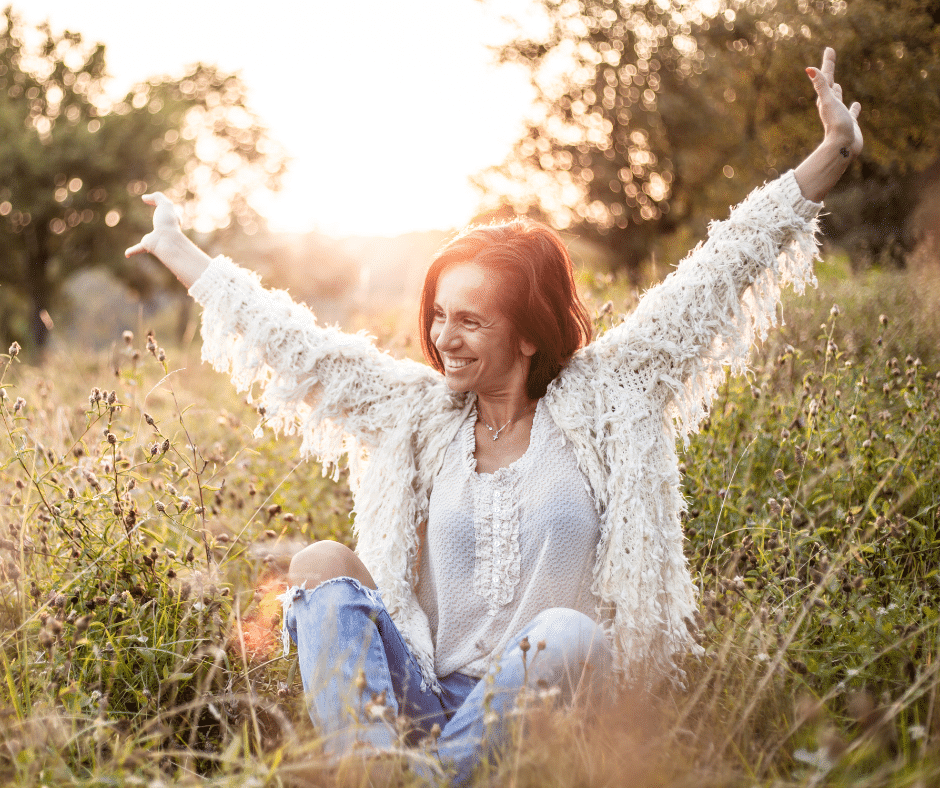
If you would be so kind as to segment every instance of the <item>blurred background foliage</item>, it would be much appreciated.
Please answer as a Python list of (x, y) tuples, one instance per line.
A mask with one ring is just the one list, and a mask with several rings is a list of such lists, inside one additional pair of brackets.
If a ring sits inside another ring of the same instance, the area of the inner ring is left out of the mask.
[(122, 252), (150, 228), (150, 209), (139, 200), (147, 190), (164, 189), (181, 207), (188, 225), (198, 215), (205, 229), (222, 232), (234, 223), (251, 233), (260, 223), (247, 198), (256, 189), (277, 189), (287, 161), (258, 118), (246, 106), (245, 88), (238, 76), (197, 63), (182, 79), (156, 78), (135, 86), (119, 101), (108, 100), (104, 87), (107, 75), (104, 45), (86, 43), (78, 33), (54, 33), (48, 25), (39, 27), (40, 45), (26, 45), (27, 29), (10, 6), (0, 15), (0, 330), (6, 338), (28, 340), (36, 348), (46, 344), (52, 323), (50, 315), (69, 279), (85, 268), (103, 266), (141, 297), (176, 284), (159, 266), (125, 261)]
[[(495, 16), (513, 9), (516, 34), (493, 48), (497, 61), (524, 66), (537, 95), (524, 133), (502, 162), (475, 176), (481, 195), (480, 221), (526, 212), (565, 230), (577, 263), (589, 271), (617, 273), (635, 291), (659, 279), (704, 235), (708, 220), (723, 217), (751, 188), (796, 164), (821, 138), (810, 83), (803, 71), (830, 43), (840, 54), (836, 73), (848, 99), (863, 102), (864, 153), (827, 201), (823, 222), (827, 243), (845, 249), (855, 271), (873, 266), (937, 265), (940, 205), (940, 0), (530, 0), (512, 5), (483, 0)], [(58, 335), (100, 347), (124, 325), (137, 325), (171, 302), (179, 304), (174, 326), (163, 325), (183, 340), (196, 332), (191, 304), (171, 277), (150, 260), (125, 261), (122, 251), (148, 229), (150, 209), (139, 201), (143, 192), (162, 188), (182, 207), (184, 225), (210, 254), (229, 253), (309, 304), (325, 319), (354, 329), (367, 325), (407, 353), (413, 339), (414, 298), (429, 258), (447, 232), (416, 233), (391, 239), (272, 233), (251, 206), (252, 195), (278, 187), (289, 162), (249, 105), (241, 78), (200, 63), (180, 78), (156, 77), (135, 86), (123, 97), (107, 98), (105, 50), (74, 33), (29, 28), (8, 8), (0, 17), (0, 325), (4, 336), (41, 350), (55, 321)]]
[[(705, 230), (707, 220), (720, 217), (756, 185), (794, 166), (820, 141), (820, 126), (805, 66), (819, 63), (824, 45), (838, 50), (837, 78), (848, 101), (861, 101), (865, 146), (863, 154), (827, 201), (826, 237), (849, 251), (856, 269), (878, 262), (902, 265), (914, 249), (935, 243), (939, 210), (927, 184), (936, 192), (940, 133), (940, 3), (935, 0), (719, 0), (709, 3), (685, 0), (532, 0), (537, 20), (519, 18), (516, 37), (495, 48), (500, 61), (525, 66), (537, 95), (526, 132), (504, 161), (477, 176), (491, 214), (507, 209), (540, 214), (554, 224), (587, 233), (610, 251), (614, 266), (636, 275), (652, 254), (672, 265)], [(497, 11), (499, 0), (485, 0)]]

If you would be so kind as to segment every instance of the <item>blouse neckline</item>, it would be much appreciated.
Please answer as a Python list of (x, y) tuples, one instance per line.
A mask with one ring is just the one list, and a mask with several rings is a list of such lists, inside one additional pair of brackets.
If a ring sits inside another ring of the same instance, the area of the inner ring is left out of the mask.
[(541, 441), (544, 431), (544, 420), (548, 418), (546, 410), (543, 406), (543, 398), (538, 399), (531, 429), (529, 444), (524, 453), (509, 464), (490, 473), (481, 473), (476, 470), (477, 461), (474, 455), (476, 447), (475, 427), (478, 412), (476, 408), (471, 409), (461, 429), (462, 441), (467, 468), (470, 473), (481, 479), (493, 478), (498, 479), (506, 475), (517, 472), (536, 451), (537, 443)]

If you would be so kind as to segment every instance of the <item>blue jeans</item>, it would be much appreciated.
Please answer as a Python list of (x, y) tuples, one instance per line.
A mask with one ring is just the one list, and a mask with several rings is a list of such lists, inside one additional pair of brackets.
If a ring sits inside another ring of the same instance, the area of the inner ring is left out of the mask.
[[(311, 590), (293, 587), (284, 596), (285, 646), (288, 636), (297, 644), (300, 670), (311, 718), (324, 738), (325, 750), (336, 755), (351, 751), (358, 742), (381, 749), (396, 746), (400, 737), (392, 723), (404, 716), (410, 725), (404, 740), (410, 744), (429, 733), (436, 723), (441, 730), (436, 749), (441, 765), (455, 775), (454, 784), (466, 784), (478, 762), (509, 739), (508, 721), (521, 689), (549, 688), (566, 701), (581, 693), (597, 694), (610, 673), (611, 655), (602, 629), (581, 612), (556, 607), (541, 612), (512, 640), (484, 679), (454, 673), (439, 679), (441, 694), (422, 688), (420, 669), (377, 593), (348, 576), (330, 579)], [(520, 642), (527, 637), (530, 646), (524, 658)]]

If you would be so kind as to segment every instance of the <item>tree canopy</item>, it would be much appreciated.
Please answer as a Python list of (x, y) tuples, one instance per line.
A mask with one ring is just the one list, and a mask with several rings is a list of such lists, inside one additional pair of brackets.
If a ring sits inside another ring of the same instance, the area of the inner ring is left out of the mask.
[(937, 158), (940, 151), (940, 0), (717, 0), (711, 4), (686, 0), (532, 0), (536, 21), (520, 22), (517, 35), (497, 48), (500, 61), (521, 64), (528, 70), (537, 97), (527, 130), (503, 163), (478, 175), (489, 209), (502, 202), (521, 212), (538, 212), (556, 225), (584, 229), (610, 248), (622, 265), (633, 270), (671, 236), (701, 235), (708, 219), (719, 217), (755, 185), (795, 165), (821, 140), (821, 131), (805, 66), (818, 63), (825, 45), (835, 46), (839, 57), (837, 76), (848, 100), (862, 102), (865, 151), (828, 202), (827, 232), (844, 240), (860, 257), (897, 256), (903, 246), (906, 224), (917, 203), (911, 180)]
[[(251, 233), (260, 222), (247, 199), (252, 190), (278, 188), (287, 160), (247, 104), (245, 87), (239, 77), (206, 64), (195, 64), (183, 78), (159, 77), (134, 86), (120, 101), (110, 101), (106, 93), (107, 74), (104, 45), (86, 43), (78, 33), (54, 33), (47, 23), (31, 31), (9, 6), (0, 17), (0, 200), (0, 324), (6, 336), (43, 345), (48, 337), (50, 319), (63, 285), (76, 271), (102, 265), (143, 295), (169, 281), (162, 268), (124, 260), (123, 250), (149, 229), (150, 209), (139, 200), (146, 191), (165, 190), (183, 209), (185, 224), (206, 231), (235, 223)], [(33, 46), (29, 34), (40, 41)]]

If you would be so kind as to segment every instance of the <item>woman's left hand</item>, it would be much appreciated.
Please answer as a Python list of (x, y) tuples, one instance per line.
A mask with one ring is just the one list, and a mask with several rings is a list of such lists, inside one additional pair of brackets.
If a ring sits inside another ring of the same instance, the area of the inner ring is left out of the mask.
[(834, 81), (836, 54), (833, 48), (827, 47), (824, 52), (821, 69), (810, 67), (806, 69), (817, 94), (817, 104), (826, 139), (837, 143), (848, 151), (852, 159), (858, 156), (863, 146), (863, 139), (858, 120), (862, 105), (855, 101), (848, 109), (843, 101), (842, 86)]
[(823, 200), (844, 173), (853, 159), (859, 155), (863, 146), (863, 139), (858, 120), (862, 106), (857, 101), (847, 108), (843, 100), (841, 86), (834, 81), (836, 54), (832, 48), (827, 47), (824, 52), (821, 69), (806, 68), (817, 94), (817, 104), (825, 135), (822, 144), (793, 171), (804, 198), (817, 202)]

